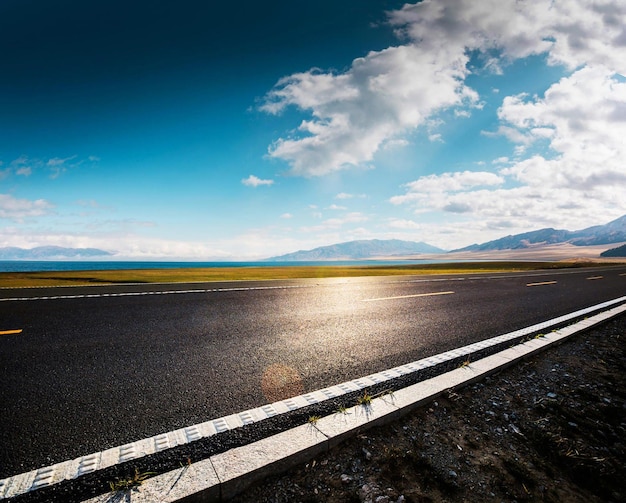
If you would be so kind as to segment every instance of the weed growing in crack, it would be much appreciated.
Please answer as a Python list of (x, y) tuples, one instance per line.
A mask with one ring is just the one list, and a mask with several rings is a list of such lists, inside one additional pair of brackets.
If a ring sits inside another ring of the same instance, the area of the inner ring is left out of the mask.
[(110, 489), (115, 492), (120, 491), (130, 490), (135, 488), (141, 486), (146, 479), (155, 474), (155, 472), (146, 472), (140, 473), (136, 467), (135, 472), (133, 476), (131, 477), (124, 478), (109, 482)]
[(371, 405), (373, 398), (368, 392), (364, 392), (364, 394), (357, 399), (357, 404), (366, 406)]
[(340, 405), (337, 409), (336, 413), (339, 414), (347, 414), (347, 407)]

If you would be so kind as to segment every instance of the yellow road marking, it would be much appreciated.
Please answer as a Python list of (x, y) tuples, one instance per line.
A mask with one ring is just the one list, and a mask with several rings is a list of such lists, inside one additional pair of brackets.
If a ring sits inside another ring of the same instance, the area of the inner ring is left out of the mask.
[(594, 280), (603, 279), (603, 276), (591, 276), (593, 277), (588, 277), (587, 280)]
[(10, 330), (0, 331), (0, 335), (7, 335), (14, 334), (18, 334), (22, 332), (22, 329), (18, 329), (16, 330)]
[(375, 301), (388, 300), (408, 298), (435, 296), (454, 294), (456, 292), (450, 291), (445, 292), (436, 292), (432, 293), (418, 294), (399, 296), (388, 297), (368, 299), (362, 299), (362, 301), (367, 302)]
[(528, 287), (539, 286), (556, 284), (558, 282), (556, 281), (545, 281), (547, 282), (528, 283), (526, 286)]

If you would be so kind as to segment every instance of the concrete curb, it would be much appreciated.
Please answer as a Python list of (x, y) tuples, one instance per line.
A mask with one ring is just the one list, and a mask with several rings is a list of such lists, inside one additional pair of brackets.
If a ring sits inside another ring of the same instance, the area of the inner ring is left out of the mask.
[[(374, 400), (369, 407), (355, 407), (339, 417), (331, 416), (321, 419), (316, 423), (293, 429), (260, 441), (263, 448), (255, 454), (246, 453), (247, 446), (234, 449), (189, 466), (150, 479), (143, 484), (139, 492), (133, 492), (133, 501), (145, 492), (152, 495), (141, 501), (176, 501), (186, 495), (193, 496), (194, 490), (181, 489), (188, 484), (192, 487), (197, 485), (187, 480), (203, 480), (207, 483), (196, 490), (204, 494), (198, 501), (215, 501), (216, 497), (234, 494), (256, 479), (247, 480), (255, 473), (265, 474), (264, 466), (271, 465), (273, 470), (288, 467), (335, 445), (356, 430), (390, 420), (433, 398), (444, 390), (456, 386), (451, 376), (460, 375), (467, 379), (458, 383), (467, 384), (471, 375), (486, 362), (495, 361), (508, 351), (522, 350), (520, 358), (526, 355), (526, 350), (538, 343), (540, 348), (559, 339), (555, 339), (557, 334), (571, 335), (569, 331), (576, 326), (574, 333), (606, 320), (626, 310), (625, 296), (519, 330), (334, 386), (170, 432), (0, 480), (0, 500), (13, 497), (80, 477), (122, 463), (266, 419), (282, 413), (298, 409), (357, 391), (409, 374), (461, 358), (471, 361), (472, 354), (509, 341), (514, 341), (605, 309), (610, 309), (578, 323), (473, 363), (461, 369), (464, 373), (453, 371), (395, 392), (392, 399), (388, 396)], [(276, 456), (267, 447), (276, 444), (299, 446), (301, 433), (296, 433), (297, 441), (293, 438), (293, 432), (301, 432), (304, 427), (316, 441), (294, 452), (288, 451)], [(155, 487), (165, 488), (170, 480), (176, 481), (166, 492), (169, 496), (157, 496)], [(233, 475), (231, 469), (222, 469), (220, 463), (240, 467), (240, 475)], [(92, 500), (92, 502), (114, 501), (109, 494)], [(494, 368), (494, 372), (511, 362), (507, 360)], [(435, 389), (445, 385), (439, 392), (426, 391), (431, 385)], [(409, 392), (413, 400), (398, 401)], [(244, 453), (241, 458), (232, 458), (238, 453)], [(329, 425), (333, 420), (336, 424), (332, 429)], [(382, 403), (388, 404), (390, 408), (383, 407)]]
[(229, 500), (252, 484), (271, 474), (275, 474), (309, 460), (320, 453), (327, 451), (345, 439), (373, 426), (390, 422), (433, 400), (448, 390), (463, 387), (538, 353), (574, 335), (626, 312), (626, 305), (620, 305), (572, 325), (541, 336), (446, 373), (378, 398), (374, 398), (370, 403), (356, 406), (248, 445), (222, 453), (180, 469), (146, 480), (144, 484), (132, 491), (105, 494), (88, 500), (83, 503), (109, 503), (125, 501), (140, 503), (163, 502), (212, 502)]

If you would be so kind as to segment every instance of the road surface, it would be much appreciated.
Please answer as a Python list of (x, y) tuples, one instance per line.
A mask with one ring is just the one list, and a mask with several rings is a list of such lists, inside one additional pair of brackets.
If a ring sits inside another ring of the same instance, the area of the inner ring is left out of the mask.
[(477, 275), (380, 277), (253, 282), (18, 289), (0, 289), (0, 478), (48, 465), (285, 398), (280, 392), (298, 394), (349, 380), (550, 319), (592, 305), (626, 295), (626, 266), (584, 269)]

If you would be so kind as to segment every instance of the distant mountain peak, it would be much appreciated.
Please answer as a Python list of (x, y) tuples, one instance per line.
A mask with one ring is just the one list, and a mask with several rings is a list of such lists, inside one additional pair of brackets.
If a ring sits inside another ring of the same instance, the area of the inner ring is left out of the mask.
[(268, 258), (267, 261), (313, 261), (336, 260), (362, 260), (374, 258), (390, 258), (407, 255), (412, 255), (428, 253), (444, 253), (444, 250), (422, 242), (405, 241), (396, 239), (385, 240), (372, 239), (368, 240), (357, 240), (330, 245), (308, 250), (302, 250), (275, 257)]
[(546, 228), (515, 235), (511, 235), (481, 244), (475, 244), (461, 249), (453, 250), (453, 252), (509, 250), (524, 249), (546, 245), (567, 243), (577, 246), (606, 245), (626, 242), (626, 215), (603, 225), (598, 225), (577, 231), (560, 230), (551, 228)]
[(112, 256), (112, 253), (104, 250), (93, 248), (71, 248), (56, 246), (41, 246), (28, 249), (16, 247), (8, 247), (0, 248), (0, 260), (56, 260), (79, 259), (103, 257)]

